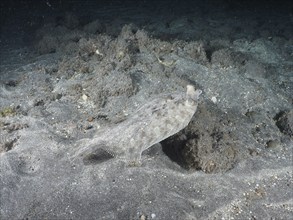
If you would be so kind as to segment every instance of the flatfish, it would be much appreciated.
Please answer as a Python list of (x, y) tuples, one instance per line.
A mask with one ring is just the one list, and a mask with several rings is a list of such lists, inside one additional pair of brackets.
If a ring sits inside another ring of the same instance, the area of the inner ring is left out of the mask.
[(83, 139), (78, 145), (74, 157), (81, 157), (90, 164), (90, 161), (97, 163), (104, 161), (110, 158), (119, 158), (131, 164), (139, 164), (141, 161), (141, 156), (143, 151), (180, 131), (186, 127), (190, 121), (197, 109), (199, 97), (202, 92), (201, 90), (195, 90), (194, 86), (188, 84), (186, 92), (178, 92), (161, 95), (143, 105), (130, 117), (116, 126), (91, 139)]

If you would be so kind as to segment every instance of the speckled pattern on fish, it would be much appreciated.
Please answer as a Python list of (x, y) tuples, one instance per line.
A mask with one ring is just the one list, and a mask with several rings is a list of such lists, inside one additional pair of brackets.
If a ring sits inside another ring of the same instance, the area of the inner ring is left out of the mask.
[(162, 95), (145, 104), (136, 111), (133, 116), (122, 122), (112, 129), (107, 131), (92, 139), (85, 139), (81, 141), (84, 143), (81, 148), (78, 148), (77, 153), (74, 154), (74, 157), (82, 156), (84, 158), (102, 159), (107, 153), (113, 156), (124, 160), (130, 163), (140, 163), (141, 159), (141, 155), (143, 151), (178, 132), (186, 127), (190, 121), (197, 109), (198, 101), (199, 97), (202, 92), (201, 90), (195, 90), (194, 86), (188, 84), (186, 93), (180, 92)]

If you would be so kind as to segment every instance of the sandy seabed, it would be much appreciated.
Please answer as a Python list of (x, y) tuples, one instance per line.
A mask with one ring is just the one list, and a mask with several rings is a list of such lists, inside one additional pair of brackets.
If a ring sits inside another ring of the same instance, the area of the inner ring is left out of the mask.
[[(290, 219), (293, 213), (292, 172), (293, 140), (293, 71), (292, 22), (289, 14), (271, 14), (271, 20), (254, 12), (218, 7), (203, 3), (191, 8), (186, 4), (171, 13), (163, 1), (156, 5), (113, 5), (95, 8), (90, 4), (79, 10), (51, 12), (50, 8), (32, 16), (21, 11), (19, 17), (11, 17), (1, 24), (0, 103), (0, 219), (207, 219)], [(94, 156), (87, 160), (72, 157), (72, 153), (85, 145), (84, 140), (98, 137), (101, 132), (108, 131), (108, 140), (118, 138), (125, 140), (122, 133), (113, 133), (114, 129), (134, 114), (139, 107), (166, 93), (185, 92), (188, 83), (203, 91), (196, 113), (186, 128), (144, 152), (140, 166), (131, 166), (118, 158), (100, 161)], [(25, 18), (31, 18), (31, 26), (26, 26)], [(16, 24), (22, 27), (15, 30)]]

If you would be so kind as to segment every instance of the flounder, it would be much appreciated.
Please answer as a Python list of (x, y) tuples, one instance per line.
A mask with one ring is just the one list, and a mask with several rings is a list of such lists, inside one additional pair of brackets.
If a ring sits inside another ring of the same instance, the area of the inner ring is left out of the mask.
[(119, 158), (133, 164), (140, 163), (142, 152), (157, 143), (173, 135), (186, 127), (190, 121), (197, 109), (199, 97), (202, 92), (201, 90), (195, 90), (194, 86), (188, 84), (186, 93), (178, 92), (160, 96), (143, 105), (130, 117), (113, 128), (105, 131), (92, 139), (83, 139), (81, 144), (79, 143), (74, 156), (82, 156), (85, 162), (88, 161), (102, 162), (110, 158)]

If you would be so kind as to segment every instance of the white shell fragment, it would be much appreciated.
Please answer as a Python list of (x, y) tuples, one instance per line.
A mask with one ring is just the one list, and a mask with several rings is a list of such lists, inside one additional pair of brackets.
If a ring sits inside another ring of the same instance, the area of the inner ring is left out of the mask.
[[(199, 97), (202, 92), (201, 90), (195, 90), (192, 85), (187, 85), (187, 93), (173, 93), (156, 98), (142, 106), (135, 112), (133, 116), (122, 122), (112, 129), (106, 131), (97, 137), (90, 139), (83, 140), (84, 145), (78, 150), (77, 155), (85, 156), (86, 157), (91, 154), (102, 154), (109, 153), (114, 157), (118, 157), (129, 162), (139, 163), (140, 161), (142, 152), (157, 143), (169, 137), (178, 132), (187, 126), (197, 109), (198, 101)], [(102, 155), (95, 155), (95, 159), (99, 158)]]

